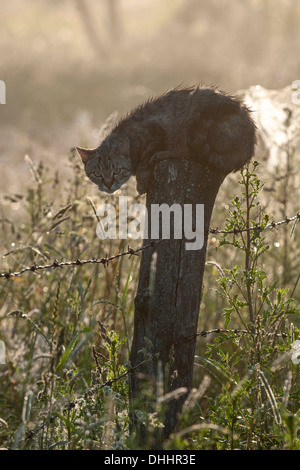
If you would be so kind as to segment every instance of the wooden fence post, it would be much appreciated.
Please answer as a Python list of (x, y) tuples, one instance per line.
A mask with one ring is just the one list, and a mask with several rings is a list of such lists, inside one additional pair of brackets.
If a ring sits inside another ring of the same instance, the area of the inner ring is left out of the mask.
[[(166, 204), (170, 207), (174, 204), (179, 204), (182, 209), (182, 218), (185, 214), (185, 205), (191, 204), (194, 208), (193, 221), (193, 230), (195, 230), (197, 221), (195, 215), (196, 205), (204, 205), (203, 245), (201, 249), (187, 250), (186, 242), (192, 241), (186, 238), (184, 232), (181, 239), (174, 239), (171, 225), (171, 238), (155, 244), (154, 247), (143, 251), (141, 261), (139, 283), (135, 303), (134, 333), (130, 358), (131, 366), (135, 366), (143, 360), (142, 350), (152, 343), (151, 352), (155, 357), (143, 366), (140, 372), (132, 375), (130, 386), (132, 411), (140, 396), (140, 380), (142, 375), (156, 379), (159, 361), (164, 375), (165, 393), (183, 387), (191, 389), (198, 317), (201, 298), (202, 282), (205, 263), (207, 240), (211, 216), (216, 196), (226, 175), (202, 164), (184, 160), (167, 160), (159, 162), (154, 168), (151, 185), (147, 195), (148, 225), (148, 239), (144, 239), (144, 244), (149, 244), (151, 237), (151, 229), (153, 225), (153, 217), (151, 217), (151, 208), (155, 204)], [(163, 435), (167, 436), (174, 430), (178, 414), (186, 397), (186, 393), (181, 398), (170, 401), (165, 419)], [(156, 268), (153, 261), (156, 252)], [(131, 416), (134, 422), (134, 410)], [(142, 441), (144, 436), (139, 436)]]

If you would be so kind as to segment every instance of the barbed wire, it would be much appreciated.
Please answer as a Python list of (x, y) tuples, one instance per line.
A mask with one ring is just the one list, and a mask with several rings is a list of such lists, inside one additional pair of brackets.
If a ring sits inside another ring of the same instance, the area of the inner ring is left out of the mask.
[(62, 268), (68, 266), (82, 266), (88, 264), (102, 264), (106, 267), (109, 262), (121, 257), (129, 255), (129, 257), (136, 255), (143, 250), (154, 246), (154, 245), (163, 240), (158, 240), (158, 242), (151, 242), (147, 245), (145, 245), (136, 249), (133, 249), (128, 246), (127, 251), (119, 253), (115, 255), (111, 256), (107, 256), (103, 258), (94, 258), (83, 260), (78, 259), (70, 261), (59, 261), (55, 259), (52, 263), (48, 264), (40, 265), (35, 264), (23, 268), (19, 271), (14, 272), (10, 270), (8, 272), (4, 272), (0, 273), (0, 277), (8, 279), (13, 277), (17, 277), (29, 271), (34, 272), (41, 270), (46, 270), (58, 268)]
[[(96, 384), (91, 386), (86, 389), (85, 393), (78, 398), (67, 402), (63, 408), (63, 413), (73, 409), (81, 402), (81, 400), (85, 401), (93, 397), (98, 391), (107, 387), (111, 387), (113, 384), (130, 376), (137, 372), (139, 368), (148, 362), (152, 361), (155, 355), (151, 355), (135, 366), (127, 369), (127, 370), (115, 378), (102, 383)], [(215, 328), (216, 329), (198, 331), (196, 334), (185, 339), (190, 340), (198, 336), (206, 337), (211, 334), (227, 334), (242, 335), (249, 334), (249, 331), (240, 329), (229, 329)], [(28, 431), (23, 439), (23, 441), (29, 440), (36, 436), (44, 427), (55, 420), (58, 416), (57, 414), (52, 414), (49, 418), (38, 425), (35, 429)], [(265, 335), (270, 336), (274, 335), (283, 339), (289, 336), (285, 333), (268, 333)], [(51, 354), (48, 358), (52, 358)]]
[[(135, 249), (128, 247), (127, 251), (111, 256), (107, 256), (102, 258), (94, 258), (83, 260), (78, 259), (69, 261), (58, 261), (56, 258), (52, 263), (41, 265), (34, 264), (15, 271), (10, 270), (6, 272), (0, 272), (0, 278), (4, 278), (9, 279), (18, 277), (27, 272), (36, 272), (42, 270), (46, 270), (74, 266), (82, 266), (88, 264), (103, 264), (105, 268), (109, 262), (124, 256), (129, 256), (138, 255), (139, 252), (154, 246), (165, 240), (161, 239), (156, 241), (152, 241), (148, 244)], [(222, 230), (209, 228), (209, 234), (236, 234), (256, 230), (272, 229), (294, 221), (294, 225), (300, 218), (300, 211), (295, 216), (288, 218), (289, 217), (277, 222), (273, 221), (265, 226), (259, 225), (252, 226), (248, 228), (239, 229), (238, 227), (231, 230)]]
[(215, 234), (224, 234), (226, 233), (231, 234), (235, 234), (256, 230), (263, 229), (263, 230), (272, 228), (276, 228), (277, 226), (286, 225), (289, 223), (294, 221), (296, 223), (299, 219), (300, 221), (300, 212), (298, 212), (295, 216), (291, 217), (290, 218), (286, 217), (282, 220), (277, 222), (273, 221), (265, 225), (264, 227), (258, 224), (250, 227), (248, 228), (238, 229), (240, 228), (235, 228), (231, 230), (219, 230), (218, 228), (214, 229), (210, 228), (208, 233)]
[[(64, 405), (63, 410), (63, 415), (68, 411), (73, 409), (82, 400), (86, 401), (94, 395), (100, 390), (106, 387), (112, 387), (113, 384), (133, 374), (143, 365), (148, 362), (152, 360), (152, 355), (135, 366), (128, 369), (123, 373), (113, 379), (109, 380), (104, 383), (94, 385), (88, 388), (82, 396), (74, 400), (68, 402)], [(54, 413), (35, 428), (27, 432), (25, 437), (21, 440), (26, 441), (31, 439), (37, 435), (39, 431), (43, 430), (45, 426), (57, 419), (58, 415)]]
[[(251, 332), (247, 330), (241, 329), (230, 329), (214, 328), (216, 329), (198, 331), (195, 336), (199, 336), (206, 337), (207, 335), (214, 334), (222, 334), (247, 335), (251, 334)], [(279, 338), (283, 338), (283, 339), (288, 337), (288, 334), (283, 332), (279, 333), (269, 332), (263, 331), (263, 335), (266, 336), (274, 336)]]

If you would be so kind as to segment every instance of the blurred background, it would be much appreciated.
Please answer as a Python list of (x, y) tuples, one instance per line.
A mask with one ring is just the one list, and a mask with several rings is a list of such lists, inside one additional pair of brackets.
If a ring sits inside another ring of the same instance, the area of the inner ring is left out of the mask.
[[(218, 234), (209, 235), (198, 327), (199, 331), (227, 327), (239, 329), (249, 322), (249, 286), (253, 285), (253, 301), (257, 331), (256, 335), (198, 336), (194, 380), (201, 406), (190, 409), (190, 418), (182, 420), (183, 430), (197, 422), (212, 422), (205, 439), (192, 437), (188, 445), (211, 448), (269, 449), (297, 445), (296, 414), (299, 409), (299, 369), (287, 359), (292, 340), (299, 340), (300, 260), (299, 225), (295, 216), (300, 210), (300, 105), (292, 100), (292, 83), (300, 79), (300, 0), (0, 0), (0, 79), (6, 83), (6, 104), (0, 104), (0, 272), (17, 271), (26, 266), (50, 264), (55, 259), (63, 261), (111, 256), (141, 245), (141, 240), (99, 240), (96, 236), (96, 211), (99, 201), (118, 204), (118, 192), (108, 197), (86, 179), (80, 158), (71, 149), (77, 146), (98, 146), (104, 123), (126, 113), (149, 98), (180, 85), (215, 85), (230, 93), (239, 95), (249, 103), (259, 130), (259, 146), (254, 159), (260, 162), (252, 185), (263, 186), (251, 209), (251, 220), (261, 225), (267, 213), (276, 222), (291, 218), (290, 222), (262, 232), (254, 230), (250, 251), (248, 237), (233, 237), (235, 246)], [(27, 272), (8, 281), (4, 278), (0, 290), (0, 363), (0, 447), (49, 449), (55, 447), (116, 449), (131, 445), (127, 438), (127, 383), (113, 380), (126, 370), (134, 322), (134, 299), (138, 281), (140, 256), (118, 257), (106, 270), (99, 264)], [(239, 202), (245, 218), (245, 186), (240, 184), (240, 172), (228, 175), (218, 193), (211, 222), (211, 228), (226, 229), (234, 219)], [(99, 392), (94, 402), (87, 393), (87, 386), (106, 382), (110, 378), (115, 395)], [(141, 202), (132, 179), (121, 191), (135, 202)], [(109, 333), (111, 346), (105, 350), (103, 335), (99, 333), (98, 318)], [(285, 419), (292, 436), (284, 434), (276, 419), (275, 411)], [(144, 418), (160, 431), (154, 413)], [(290, 313), (290, 296), (295, 299), (297, 313)], [(202, 381), (208, 375), (211, 379), (207, 394)], [(243, 269), (249, 266), (249, 251), (253, 265), (251, 276)], [(226, 279), (226, 296), (220, 282), (220, 272)], [(268, 388), (263, 389), (262, 370), (266, 373)], [(145, 400), (149, 400), (154, 385), (150, 385)], [(175, 441), (186, 450), (187, 440)], [(3, 344), (6, 349), (6, 365), (3, 359)], [(227, 425), (231, 434), (222, 434)]]
[(190, 85), (199, 83), (212, 84), (232, 93), (256, 84), (271, 89), (284, 88), (300, 77), (300, 0), (192, 0), (25, 0), (1, 0), (0, 65), (0, 79), (6, 83), (6, 104), (0, 106), (0, 126), (1, 192), (17, 193), (28, 180), (28, 171), (23, 157), (27, 153), (34, 162), (40, 161), (63, 170), (71, 147), (78, 145), (96, 146), (99, 141), (99, 129), (108, 116), (115, 111), (122, 114), (146, 99), (181, 84)]

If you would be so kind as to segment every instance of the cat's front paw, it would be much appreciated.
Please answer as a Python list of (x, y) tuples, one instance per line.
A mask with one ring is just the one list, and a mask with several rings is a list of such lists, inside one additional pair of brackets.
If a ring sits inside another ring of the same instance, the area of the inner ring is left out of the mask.
[(157, 163), (163, 160), (171, 159), (176, 157), (173, 152), (169, 151), (160, 151), (151, 156), (151, 157), (149, 160), (149, 164), (150, 166), (154, 166)]
[(145, 165), (140, 165), (137, 170), (136, 176), (137, 186), (137, 190), (139, 194), (143, 194), (147, 192), (149, 184), (150, 179), (152, 174), (152, 166), (148, 164), (147, 165), (143, 164)]
[(137, 180), (137, 190), (140, 195), (145, 194), (147, 192), (148, 188), (148, 181)]

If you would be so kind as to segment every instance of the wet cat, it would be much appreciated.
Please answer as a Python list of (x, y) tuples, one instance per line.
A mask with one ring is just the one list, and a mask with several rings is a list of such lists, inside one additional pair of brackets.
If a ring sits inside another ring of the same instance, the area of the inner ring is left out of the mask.
[(131, 112), (121, 120), (96, 149), (85, 149), (77, 147), (77, 151), (85, 166), (85, 171), (90, 180), (97, 185), (100, 191), (112, 193), (121, 187), (132, 174), (136, 176), (138, 193), (143, 194), (147, 191), (153, 167), (160, 160), (172, 158), (189, 159), (202, 162), (225, 174), (241, 169), (252, 157), (256, 140), (255, 133), (255, 125), (246, 106), (237, 99), (219, 91), (215, 88), (192, 87), (194, 88), (176, 88), (156, 98), (151, 99)]

